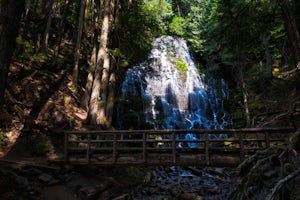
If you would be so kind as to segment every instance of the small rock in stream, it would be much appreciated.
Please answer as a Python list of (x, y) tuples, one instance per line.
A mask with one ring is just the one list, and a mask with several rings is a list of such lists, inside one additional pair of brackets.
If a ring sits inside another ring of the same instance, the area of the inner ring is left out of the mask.
[(273, 178), (277, 176), (277, 172), (274, 170), (271, 169), (263, 173), (263, 177), (265, 177), (267, 179)]
[(179, 199), (182, 200), (202, 200), (202, 197), (198, 195), (195, 193), (183, 193), (179, 195)]
[(208, 192), (216, 194), (216, 193), (220, 193), (221, 191), (219, 187), (217, 186), (213, 186), (215, 187), (209, 188), (207, 190)]
[(44, 183), (49, 183), (52, 179), (53, 177), (51, 175), (44, 173), (42, 173), (38, 178), (38, 180)]

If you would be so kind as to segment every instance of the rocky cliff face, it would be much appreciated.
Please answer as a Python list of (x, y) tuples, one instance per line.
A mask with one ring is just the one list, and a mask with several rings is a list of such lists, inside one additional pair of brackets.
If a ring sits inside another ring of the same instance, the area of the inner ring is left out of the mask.
[[(197, 69), (184, 39), (170, 36), (164, 36), (154, 40), (151, 53), (147, 61), (138, 66), (133, 67), (127, 71), (125, 80), (123, 84), (122, 91), (124, 98), (132, 96), (140, 97), (142, 100), (142, 109), (145, 114), (147, 122), (153, 124), (154, 127), (160, 129), (174, 129), (178, 128), (191, 129), (195, 128), (216, 129), (221, 129), (229, 125), (226, 119), (226, 114), (223, 108), (223, 101), (228, 98), (228, 88), (223, 80), (205, 79), (204, 74), (199, 73)], [(134, 106), (131, 106), (134, 111), (138, 112)]]

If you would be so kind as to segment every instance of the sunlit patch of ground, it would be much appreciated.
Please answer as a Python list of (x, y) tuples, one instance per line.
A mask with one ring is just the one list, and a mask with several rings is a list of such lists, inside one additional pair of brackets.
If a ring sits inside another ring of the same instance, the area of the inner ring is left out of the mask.
[[(81, 102), (82, 90), (79, 88), (77, 93), (72, 92), (68, 86), (71, 80), (71, 76), (64, 70), (57, 73), (49, 73), (48, 75), (38, 76), (31, 72), (29, 76), (25, 77), (19, 81), (15, 81), (7, 93), (7, 101), (6, 112), (7, 116), (2, 117), (7, 121), (7, 128), (3, 127), (6, 133), (5, 140), (5, 144), (0, 150), (0, 157), (11, 158), (16, 160), (25, 158), (31, 156), (37, 156), (46, 159), (53, 160), (62, 156), (63, 152), (63, 130), (82, 129), (87, 115), (86, 111), (81, 108)], [(56, 87), (50, 83), (50, 78), (52, 82), (57, 82)]]

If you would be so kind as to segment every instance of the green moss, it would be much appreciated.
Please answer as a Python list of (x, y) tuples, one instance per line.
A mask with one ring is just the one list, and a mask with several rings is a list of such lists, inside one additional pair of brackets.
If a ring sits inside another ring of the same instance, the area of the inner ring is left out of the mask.
[(181, 58), (178, 58), (177, 61), (177, 70), (180, 71), (186, 72), (188, 69), (188, 67), (187, 66)]
[(177, 61), (177, 70), (179, 74), (180, 78), (183, 82), (186, 82), (187, 75), (186, 71), (187, 73), (188, 68), (187, 66), (181, 58), (178, 58)]

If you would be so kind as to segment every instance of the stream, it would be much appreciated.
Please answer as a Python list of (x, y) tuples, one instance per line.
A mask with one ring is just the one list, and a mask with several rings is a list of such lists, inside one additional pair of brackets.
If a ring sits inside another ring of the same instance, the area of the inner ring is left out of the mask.
[(172, 199), (191, 200), (225, 200), (234, 190), (234, 174), (232, 169), (218, 168), (197, 168), (191, 167), (185, 168), (172, 166), (168, 167), (109, 167), (105, 168), (101, 167), (76, 167), (66, 166), (58, 170), (54, 169), (43, 169), (36, 167), (28, 166), (22, 169), (7, 170), (3, 169), (0, 172), (1, 177), (0, 184), (0, 199), (8, 199), (56, 200), (168, 200)]

